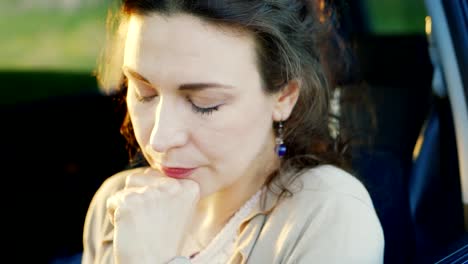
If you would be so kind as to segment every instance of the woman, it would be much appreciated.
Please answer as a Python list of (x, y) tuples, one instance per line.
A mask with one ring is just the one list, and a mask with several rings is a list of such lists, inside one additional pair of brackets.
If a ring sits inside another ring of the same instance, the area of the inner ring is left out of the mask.
[(347, 171), (346, 155), (337, 146), (338, 137), (332, 137), (329, 128), (329, 98), (331, 63), (326, 61), (324, 46), (331, 37), (324, 10), (316, 3), (296, 0), (242, 1), (224, 1), (124, 0), (121, 9), (121, 19), (116, 41), (123, 54), (113, 50), (100, 76), (104, 87), (114, 87), (121, 81), (128, 112), (124, 131), (133, 145), (137, 165), (106, 180), (93, 198), (85, 221), (83, 263), (381, 263), (383, 259), (384, 238), (381, 226), (368, 193), (363, 185)]

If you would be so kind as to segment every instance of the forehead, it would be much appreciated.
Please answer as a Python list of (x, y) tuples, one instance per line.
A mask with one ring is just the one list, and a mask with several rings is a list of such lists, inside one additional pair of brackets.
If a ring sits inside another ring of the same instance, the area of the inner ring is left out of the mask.
[(221, 78), (235, 81), (239, 78), (252, 77), (257, 74), (254, 38), (250, 34), (222, 26), (214, 26), (193, 16), (184, 14), (177, 14), (169, 16), (163, 16), (156, 13), (143, 16), (132, 15), (129, 20), (124, 56), (124, 64), (136, 70), (141, 74), (150, 78), (153, 74), (159, 78), (170, 77), (175, 74), (179, 78), (202, 79), (206, 81), (211, 78)]

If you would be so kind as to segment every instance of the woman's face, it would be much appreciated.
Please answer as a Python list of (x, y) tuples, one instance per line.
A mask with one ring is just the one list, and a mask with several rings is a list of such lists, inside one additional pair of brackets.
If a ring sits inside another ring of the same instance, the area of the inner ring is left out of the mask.
[(278, 162), (274, 149), (273, 113), (275, 109), (275, 97), (264, 93), (261, 86), (261, 78), (257, 67), (253, 37), (247, 34), (205, 23), (193, 16), (180, 14), (167, 17), (155, 14), (148, 16), (131, 15), (126, 41), (123, 70), (128, 79), (127, 105), (137, 141), (150, 165), (164, 174), (171, 177), (192, 179), (200, 184), (202, 198), (229, 187), (247, 188), (265, 177)]

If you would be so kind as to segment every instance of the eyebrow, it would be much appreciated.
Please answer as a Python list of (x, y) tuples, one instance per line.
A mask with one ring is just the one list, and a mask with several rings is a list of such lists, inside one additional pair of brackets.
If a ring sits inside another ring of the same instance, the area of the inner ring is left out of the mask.
[[(234, 86), (216, 83), (208, 82), (210, 83), (188, 83), (179, 85), (179, 90), (183, 91), (186, 90), (193, 90), (197, 91), (206, 89), (211, 88), (233, 88)], [(154, 87), (149, 80), (134, 70), (126, 66), (125, 65), (122, 69), (124, 74), (127, 78), (131, 77), (153, 87)]]

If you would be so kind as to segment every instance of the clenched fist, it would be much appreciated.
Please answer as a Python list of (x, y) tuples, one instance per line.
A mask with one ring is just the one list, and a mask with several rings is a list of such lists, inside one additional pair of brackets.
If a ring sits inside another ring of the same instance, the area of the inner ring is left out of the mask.
[(182, 246), (188, 225), (191, 221), (197, 204), (200, 198), (200, 190), (198, 184), (191, 180), (174, 179), (164, 176), (152, 169), (147, 169), (143, 172), (127, 176), (125, 188), (112, 196), (107, 201), (107, 210), (114, 228), (114, 261), (118, 264), (130, 264), (134, 263), (143, 264), (152, 264), (165, 263), (178, 254)]

